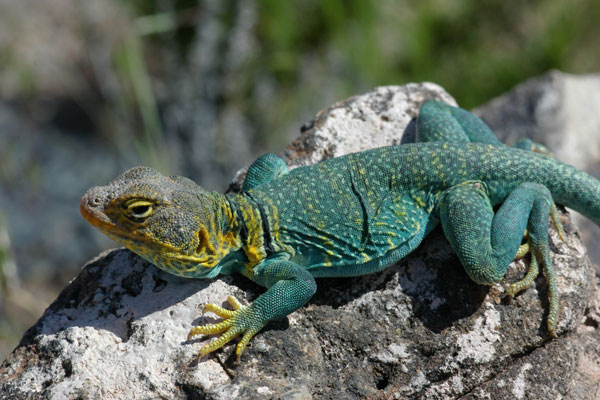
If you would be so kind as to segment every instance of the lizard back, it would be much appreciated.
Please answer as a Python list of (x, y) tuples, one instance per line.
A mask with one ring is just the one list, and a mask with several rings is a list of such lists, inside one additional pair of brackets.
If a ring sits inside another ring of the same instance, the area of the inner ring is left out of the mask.
[(294, 249), (293, 260), (313, 270), (313, 274), (331, 276), (365, 274), (365, 263), (377, 269), (380, 265), (397, 261), (418, 246), (424, 236), (432, 230), (438, 222), (437, 197), (446, 189), (466, 181), (483, 181), (493, 205), (501, 203), (512, 190), (522, 182), (538, 182), (548, 187), (556, 201), (580, 211), (597, 222), (599, 214), (600, 184), (594, 178), (553, 158), (527, 151), (500, 146), (471, 143), (420, 143), (380, 148), (335, 158), (312, 166), (297, 168), (279, 178), (250, 190), (247, 195), (264, 206), (275, 240)]

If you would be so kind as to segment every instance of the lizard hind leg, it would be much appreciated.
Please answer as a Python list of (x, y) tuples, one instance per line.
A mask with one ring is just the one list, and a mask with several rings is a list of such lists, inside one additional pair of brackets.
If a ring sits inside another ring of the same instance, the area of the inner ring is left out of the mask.
[[(529, 271), (524, 279), (511, 286), (508, 294), (512, 296), (531, 285), (538, 274), (540, 261), (543, 268), (548, 286), (549, 308), (547, 327), (551, 335), (555, 335), (558, 315), (558, 296), (556, 274), (554, 270), (549, 246), (548, 227), (548, 216), (555, 213), (551, 195), (547, 188), (537, 183), (523, 183), (510, 193), (495, 215), (488, 199), (484, 182), (470, 181), (448, 189), (440, 200), (440, 217), (444, 232), (471, 279), (480, 284), (492, 284), (499, 281), (503, 278), (510, 263), (518, 252), (526, 227), (528, 231), (528, 248), (531, 252), (532, 258)], [(558, 220), (555, 215), (553, 222)]]
[(502, 146), (502, 144), (485, 122), (473, 114), (459, 107), (454, 107), (442, 102), (434, 100), (428, 100), (421, 107), (416, 124), (416, 142), (461, 142), (465, 143), (469, 142), (490, 144)]
[[(467, 110), (434, 100), (427, 100), (421, 107), (416, 124), (416, 142), (434, 142), (438, 141), (449, 142), (465, 142), (489, 144), (503, 146), (503, 144), (496, 136), (486, 123), (478, 117)], [(517, 141), (512, 147), (530, 151), (553, 157), (553, 153), (543, 145), (535, 142), (528, 138), (524, 138)]]

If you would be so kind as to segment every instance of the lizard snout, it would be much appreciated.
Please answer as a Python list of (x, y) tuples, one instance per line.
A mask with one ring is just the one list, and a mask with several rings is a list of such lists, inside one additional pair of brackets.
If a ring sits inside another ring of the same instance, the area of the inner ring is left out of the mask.
[(106, 194), (102, 187), (93, 187), (86, 192), (82, 197), (80, 201), (80, 213), (87, 221), (95, 225), (93, 222), (106, 219), (104, 212), (104, 206), (108, 199)]

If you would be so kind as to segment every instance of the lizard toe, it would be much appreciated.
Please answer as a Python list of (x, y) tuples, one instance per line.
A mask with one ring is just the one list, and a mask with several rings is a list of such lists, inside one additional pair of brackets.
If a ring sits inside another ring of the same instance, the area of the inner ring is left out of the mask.
[(236, 353), (238, 360), (250, 340), (265, 324), (252, 307), (243, 305), (236, 299), (232, 296), (228, 296), (227, 300), (235, 310), (229, 310), (211, 303), (207, 304), (204, 308), (204, 312), (212, 312), (225, 319), (219, 323), (195, 326), (189, 331), (187, 338), (188, 341), (197, 335), (208, 335), (221, 334), (218, 338), (203, 346), (198, 355), (199, 359), (214, 351), (222, 347), (239, 335), (243, 334), (242, 339), (236, 347)]

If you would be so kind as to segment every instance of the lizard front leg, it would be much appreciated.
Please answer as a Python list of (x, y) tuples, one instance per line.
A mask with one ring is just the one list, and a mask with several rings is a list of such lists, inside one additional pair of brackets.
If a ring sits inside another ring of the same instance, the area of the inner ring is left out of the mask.
[(288, 169), (287, 164), (280, 158), (274, 154), (270, 153), (267, 153), (256, 159), (248, 169), (243, 185), (243, 191), (247, 191), (264, 183), (269, 182), (287, 173)]
[(461, 261), (471, 279), (480, 284), (492, 284), (499, 281), (503, 278), (510, 263), (518, 252), (525, 229), (528, 230), (529, 249), (532, 254), (532, 260), (528, 274), (523, 280), (512, 285), (508, 292), (511, 296), (531, 285), (538, 273), (538, 264), (542, 263), (549, 290), (549, 312), (547, 323), (549, 333), (554, 336), (556, 331), (558, 308), (558, 296), (556, 278), (549, 246), (548, 229), (549, 214), (555, 216), (551, 194), (545, 186), (535, 183), (524, 183), (518, 186), (507, 198), (495, 214), (491, 206), (484, 183), (476, 181), (469, 181), (446, 190), (440, 201), (440, 218), (445, 235)]
[(270, 321), (282, 318), (304, 305), (316, 291), (316, 284), (313, 277), (306, 269), (295, 263), (285, 260), (266, 260), (253, 270), (243, 273), (255, 282), (269, 289), (261, 295), (249, 306), (242, 305), (232, 297), (227, 297), (234, 310), (228, 310), (213, 304), (207, 304), (204, 310), (213, 312), (226, 320), (213, 325), (196, 326), (188, 333), (188, 340), (197, 335), (223, 333), (218, 339), (207, 344), (200, 350), (199, 358), (223, 346), (237, 336), (243, 334), (242, 338), (236, 347), (236, 353), (238, 360), (246, 346), (252, 337)]

